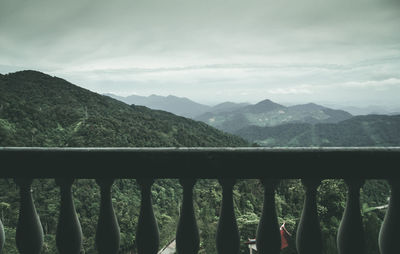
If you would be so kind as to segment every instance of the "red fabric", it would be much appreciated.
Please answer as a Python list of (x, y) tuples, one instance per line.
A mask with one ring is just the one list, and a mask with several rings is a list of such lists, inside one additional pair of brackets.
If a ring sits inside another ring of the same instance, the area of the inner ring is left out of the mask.
[(280, 229), (281, 239), (281, 250), (287, 247), (288, 247), (288, 243), (286, 238), (286, 234), (285, 230), (281, 227)]

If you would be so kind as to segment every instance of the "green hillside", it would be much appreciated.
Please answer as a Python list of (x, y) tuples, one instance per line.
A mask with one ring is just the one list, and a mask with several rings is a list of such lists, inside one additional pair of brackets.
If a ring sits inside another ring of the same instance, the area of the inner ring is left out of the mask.
[(400, 146), (400, 115), (389, 116), (385, 115), (369, 115), (365, 116), (357, 116), (347, 120), (338, 123), (324, 124), (317, 124), (297, 123), (287, 124), (271, 127), (262, 127), (254, 126), (246, 127), (234, 133), (244, 138), (249, 141), (254, 142), (263, 146), (301, 146), (305, 147), (310, 146)]
[(214, 129), (203, 123), (191, 120), (162, 111), (156, 111), (143, 107), (131, 106), (105, 96), (100, 95), (74, 85), (62, 79), (50, 76), (39, 72), (29, 71), (24, 71), (2, 76), (0, 80), (0, 146), (9, 146), (116, 146), (120, 147), (145, 146), (244, 146), (248, 145), (244, 140)]

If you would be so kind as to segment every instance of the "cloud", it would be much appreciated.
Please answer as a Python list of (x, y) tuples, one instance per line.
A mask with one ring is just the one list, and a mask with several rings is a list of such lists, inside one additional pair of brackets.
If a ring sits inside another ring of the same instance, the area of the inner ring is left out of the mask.
[[(357, 89), (384, 87), (395, 94), (397, 85), (383, 83), (376, 86), (378, 80), (400, 79), (398, 71), (400, 67), (400, 5), (398, 0), (339, 0), (331, 1), (309, 0), (296, 1), (254, 0), (203, 0), (133, 0), (99, 1), (83, 0), (58, 1), (50, 0), (24, 1), (4, 0), (0, 2), (0, 73), (21, 69), (36, 69), (60, 76), (97, 92), (132, 93), (146, 94), (157, 93), (170, 93), (202, 100), (208, 99), (214, 94), (221, 93), (231, 100), (257, 100), (264, 96), (274, 96), (278, 99), (302, 98), (309, 101), (315, 96), (331, 100), (340, 100), (340, 93), (331, 93), (336, 89), (352, 90), (352, 97), (363, 96), (363, 101), (368, 101), (372, 95), (357, 93)], [(216, 95), (215, 100), (224, 98)]]
[(400, 88), (400, 79), (396, 78), (388, 78), (390, 79), (380, 80), (376, 80), (358, 81), (354, 81), (346, 82), (342, 84), (340, 84), (341, 87), (350, 88), (371, 88), (384, 89), (388, 89), (395, 86)]
[(302, 86), (293, 87), (285, 88), (280, 88), (270, 89), (269, 88), (268, 93), (273, 94), (287, 95), (288, 94), (311, 94), (313, 93), (312, 88), (313, 87), (308, 85), (304, 85)]
[[(91, 65), (103, 61), (106, 68), (112, 68), (114, 63), (111, 59), (126, 58), (116, 63), (122, 66), (129, 64), (139, 67), (157, 65), (167, 66), (171, 61), (177, 64), (208, 64), (226, 60), (230, 62), (243, 60), (281, 62), (297, 62), (304, 63), (304, 56), (308, 61), (319, 62), (327, 61), (334, 62), (363, 58), (365, 50), (381, 45), (379, 55), (383, 49), (399, 42), (400, 36), (395, 31), (399, 24), (399, 12), (390, 5), (379, 4), (371, 0), (329, 1), (304, 0), (298, 3), (291, 1), (241, 1), (237, 0), (221, 1), (183, 1), (179, 0), (159, 1), (95, 1), (69, 1), (65, 2), (42, 0), (38, 2), (22, 2), (6, 0), (1, 2), (0, 34), (2, 39), (3, 56), (13, 56), (13, 63), (18, 61), (31, 62), (41, 65), (55, 65), (62, 69), (65, 65)], [(369, 51), (369, 55), (374, 54), (374, 51)]]

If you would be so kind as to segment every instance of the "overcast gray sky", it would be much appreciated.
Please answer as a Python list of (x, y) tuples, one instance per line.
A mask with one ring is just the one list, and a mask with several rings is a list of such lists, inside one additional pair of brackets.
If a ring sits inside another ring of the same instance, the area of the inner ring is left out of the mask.
[(99, 93), (111, 92), (120, 95), (148, 95), (152, 94), (185, 96), (202, 103), (213, 103), (225, 101), (254, 102), (268, 98), (278, 102), (327, 102), (358, 105), (381, 104), (400, 105), (400, 0), (184, 0), (66, 0), (0, 0), (0, 74), (26, 69), (33, 69), (64, 78), (78, 85)]

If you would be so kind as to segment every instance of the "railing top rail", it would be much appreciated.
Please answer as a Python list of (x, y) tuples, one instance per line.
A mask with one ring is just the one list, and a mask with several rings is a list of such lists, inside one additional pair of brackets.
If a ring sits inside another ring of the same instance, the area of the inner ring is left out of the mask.
[(239, 148), (229, 147), (216, 147), (199, 148), (189, 147), (173, 148), (169, 147), (163, 148), (53, 148), (31, 147), (0, 147), (0, 177), (4, 178), (21, 177), (48, 178), (58, 177), (95, 178), (109, 177), (116, 178), (138, 178), (143, 177), (166, 178), (181, 178), (185, 177), (208, 178), (230, 177), (241, 178), (301, 178), (305, 177), (328, 178), (346, 178), (350, 177), (373, 178), (390, 178), (397, 177), (400, 163), (400, 147), (323, 147), (277, 148), (243, 147)]
[(400, 152), (400, 147), (378, 147), (374, 146), (372, 147), (0, 147), (0, 152), (3, 151), (52, 151), (56, 152), (71, 151), (90, 152), (101, 151), (117, 151), (134, 152), (145, 151), (143, 152), (152, 151), (177, 151), (175, 152), (183, 151), (197, 151), (201, 152), (208, 151), (234, 151), (238, 152), (245, 151), (255, 152), (253, 151), (270, 152), (275, 152), (273, 151), (284, 152), (308, 151), (312, 152), (325, 151), (382, 151), (394, 151)]

